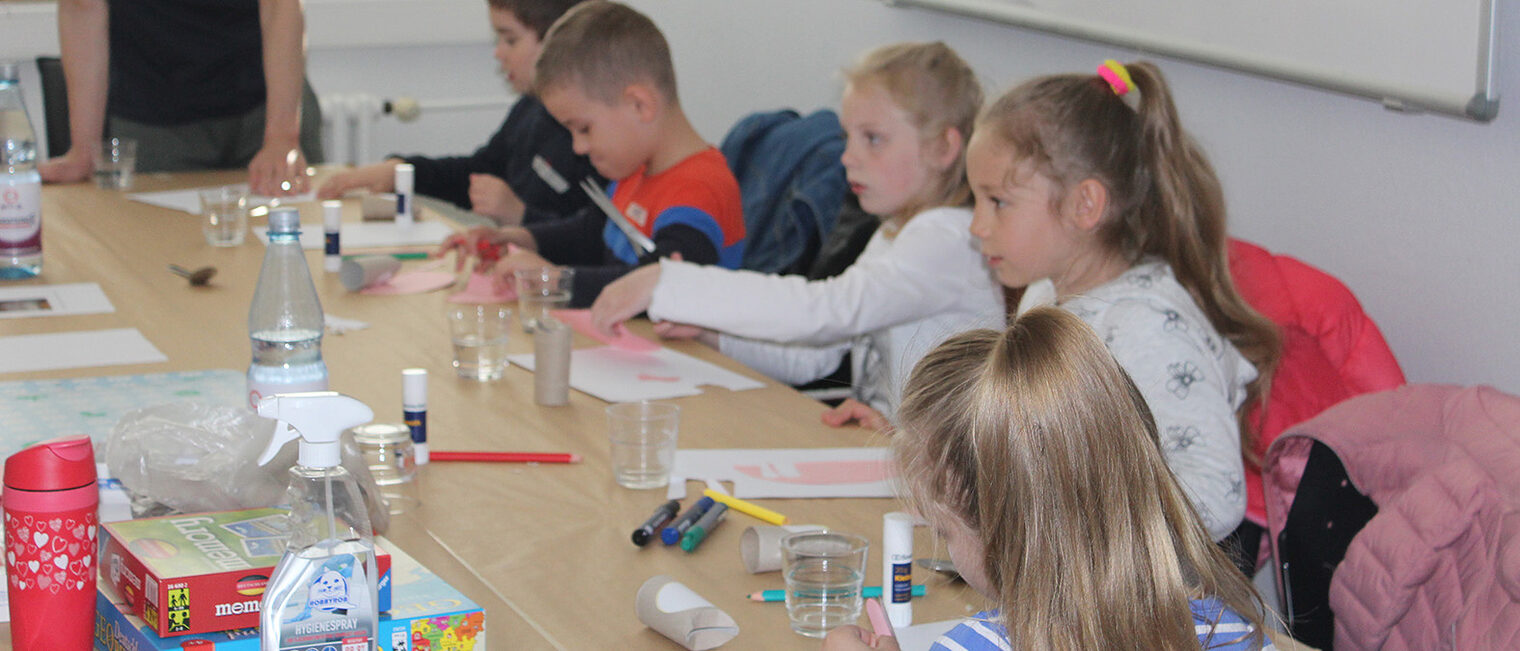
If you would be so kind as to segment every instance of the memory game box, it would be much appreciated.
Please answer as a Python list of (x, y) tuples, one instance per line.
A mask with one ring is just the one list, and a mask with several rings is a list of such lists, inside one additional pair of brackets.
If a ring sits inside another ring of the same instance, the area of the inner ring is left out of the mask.
[[(109, 583), (122, 600), (160, 636), (168, 637), (258, 626), (259, 607), (267, 580), (283, 554), (288, 535), (285, 527), (286, 509), (260, 508), (234, 511), (178, 515), (105, 523), (100, 563), (101, 581)], [(376, 563), (380, 577), (378, 598), (381, 612), (390, 609), (390, 556), (377, 545)]]

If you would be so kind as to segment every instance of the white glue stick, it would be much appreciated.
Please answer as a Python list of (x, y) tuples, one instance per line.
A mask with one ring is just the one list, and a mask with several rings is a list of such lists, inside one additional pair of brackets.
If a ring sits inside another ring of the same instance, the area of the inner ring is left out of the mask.
[(338, 200), (326, 200), (322, 202), (324, 229), (324, 271), (331, 273), (339, 272), (341, 268), (341, 249), (340, 242), (342, 201)]
[(914, 519), (905, 512), (888, 512), (883, 516), (882, 553), (883, 572), (882, 581), (882, 598), (888, 618), (895, 629), (901, 629), (912, 625), (912, 575)]
[(420, 368), (403, 369), (403, 419), (410, 431), (413, 444), (416, 463), (420, 466), (429, 463), (429, 451), (427, 439), (427, 370)]
[(409, 227), (414, 223), (414, 184), (415, 170), (413, 165), (409, 163), (396, 164), (394, 181), (396, 200), (396, 211), (395, 222), (398, 226)]

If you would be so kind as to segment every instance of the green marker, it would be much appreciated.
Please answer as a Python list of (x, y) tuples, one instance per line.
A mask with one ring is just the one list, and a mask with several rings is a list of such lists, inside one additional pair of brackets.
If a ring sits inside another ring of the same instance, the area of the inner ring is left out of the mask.
[(683, 551), (692, 552), (701, 544), (710, 531), (716, 528), (719, 523), (724, 519), (729, 509), (726, 505), (716, 502), (684, 535), (680, 544)]

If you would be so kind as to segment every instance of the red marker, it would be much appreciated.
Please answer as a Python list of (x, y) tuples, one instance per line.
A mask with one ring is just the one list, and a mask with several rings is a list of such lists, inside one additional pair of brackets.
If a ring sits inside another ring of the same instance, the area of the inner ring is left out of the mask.
[(581, 460), (581, 455), (570, 453), (542, 453), (508, 452), (454, 451), (435, 451), (430, 452), (430, 461), (502, 462), (531, 463), (575, 463)]

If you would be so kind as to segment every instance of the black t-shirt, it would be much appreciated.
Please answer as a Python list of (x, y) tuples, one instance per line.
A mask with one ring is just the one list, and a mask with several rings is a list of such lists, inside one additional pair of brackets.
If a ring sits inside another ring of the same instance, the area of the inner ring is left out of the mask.
[(108, 115), (148, 124), (168, 126), (242, 114), (264, 103), (265, 95), (258, 0), (109, 0), (110, 73)]

